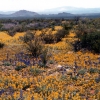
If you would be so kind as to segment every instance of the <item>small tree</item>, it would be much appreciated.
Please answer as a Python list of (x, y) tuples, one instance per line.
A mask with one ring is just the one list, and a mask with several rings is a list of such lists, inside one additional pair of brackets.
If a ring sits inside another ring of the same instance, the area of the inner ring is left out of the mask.
[(8, 30), (8, 35), (12, 36), (13, 37), (16, 33), (16, 29), (15, 31), (12, 27), (12, 29)]
[(81, 44), (82, 48), (86, 48), (87, 49), (93, 51), (97, 53), (100, 53), (100, 32), (97, 32), (95, 33), (83, 34), (81, 38), (80, 39)]
[(67, 34), (65, 30), (66, 29), (61, 29), (63, 30), (59, 30), (55, 35), (55, 41), (57, 42), (61, 41), (61, 39)]
[(43, 39), (45, 42), (45, 43), (49, 44), (54, 43), (54, 35), (51, 33), (47, 33), (49, 34), (44, 34)]
[(42, 52), (44, 45), (43, 47), (43, 42), (42, 42), (40, 37), (35, 37), (34, 40), (28, 42), (27, 45), (27, 49), (32, 55), (32, 56), (37, 58)]
[(51, 55), (49, 53), (47, 48), (45, 48), (42, 53), (40, 57), (42, 62), (42, 67), (46, 67), (46, 65)]
[(33, 40), (34, 38), (35, 33), (31, 33), (30, 31), (27, 31), (25, 35), (23, 35), (25, 36), (20, 39), (22, 39), (24, 43), (28, 43), (28, 42)]

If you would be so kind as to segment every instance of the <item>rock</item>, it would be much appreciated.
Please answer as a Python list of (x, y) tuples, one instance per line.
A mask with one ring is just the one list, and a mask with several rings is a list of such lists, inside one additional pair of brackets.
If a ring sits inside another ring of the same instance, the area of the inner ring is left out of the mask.
[(71, 71), (69, 70), (71, 69), (66, 69), (67, 72)]
[(55, 76), (59, 75), (59, 72), (55, 72), (51, 74), (49, 75), (51, 76)]
[(74, 72), (70, 69), (66, 69), (67, 74), (70, 74)]
[(73, 66), (73, 70), (74, 69), (77, 67)]
[(73, 51), (69, 51), (66, 53), (70, 54), (75, 53)]
[(60, 65), (58, 65), (57, 68), (62, 68), (62, 66)]
[(27, 88), (26, 91), (30, 91), (30, 88)]
[(57, 71), (63, 71), (63, 66), (59, 65), (57, 67)]

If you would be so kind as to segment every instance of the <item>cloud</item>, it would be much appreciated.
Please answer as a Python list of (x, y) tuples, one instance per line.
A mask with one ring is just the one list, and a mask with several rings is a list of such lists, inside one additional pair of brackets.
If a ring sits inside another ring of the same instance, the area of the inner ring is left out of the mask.
[(66, 6), (82, 7), (91, 7), (89, 8), (94, 7), (100, 7), (100, 0), (0, 0), (0, 10), (5, 11), (10, 11), (8, 10), (12, 11), (24, 9), (26, 10), (37, 11), (41, 11), (41, 10), (54, 8)]

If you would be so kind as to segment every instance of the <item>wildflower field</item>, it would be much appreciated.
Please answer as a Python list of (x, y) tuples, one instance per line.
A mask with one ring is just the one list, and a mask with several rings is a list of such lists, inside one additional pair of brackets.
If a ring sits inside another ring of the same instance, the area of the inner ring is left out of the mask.
[[(55, 25), (54, 30), (50, 28), (45, 28), (41, 30), (31, 30), (31, 34), (30, 32), (17, 32), (14, 36), (10, 36), (6, 31), (0, 32), (0, 43), (4, 43), (4, 47), (0, 49), (0, 100), (100, 100), (100, 55), (99, 53), (95, 53), (88, 50), (80, 49), (82, 50), (75, 51), (73, 46), (74, 44), (78, 39), (74, 30), (74, 28), (70, 30), (69, 31), (67, 35), (65, 35), (66, 31), (63, 32), (63, 27), (61, 26), (56, 26)], [(64, 36), (63, 36), (59, 33), (64, 33)], [(37, 37), (39, 37), (40, 35), (41, 39)], [(42, 48), (44, 50), (41, 52)], [(60, 35), (61, 39), (59, 37)]]

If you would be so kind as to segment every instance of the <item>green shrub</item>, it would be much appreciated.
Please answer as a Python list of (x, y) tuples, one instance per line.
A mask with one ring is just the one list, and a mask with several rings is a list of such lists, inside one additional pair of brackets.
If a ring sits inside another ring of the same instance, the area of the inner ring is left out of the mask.
[(44, 67), (45, 65), (44, 66), (43, 62), (42, 62), (38, 64), (40, 67)]
[(16, 66), (15, 70), (17, 71), (22, 70), (22, 69), (28, 67), (25, 65), (21, 66)]
[(73, 76), (75, 77), (72, 77), (72, 81), (73, 80), (77, 81), (77, 76)]
[(82, 69), (78, 71), (78, 74), (83, 75), (87, 72), (86, 71), (85, 69)]
[(42, 52), (44, 46), (42, 40), (41, 42), (41, 38), (37, 37), (36, 38), (35, 36), (34, 41), (32, 41), (28, 42), (26, 47), (29, 52), (30, 52), (33, 57), (38, 57)]
[(99, 83), (100, 81), (100, 76), (96, 78), (95, 81), (97, 83)]
[(53, 34), (51, 33), (47, 34), (44, 34), (42, 37), (46, 44), (50, 44), (55, 42), (55, 39)]
[(89, 71), (91, 73), (99, 73), (99, 70), (96, 68), (90, 68)]
[(90, 34), (84, 33), (86, 34), (81, 35), (80, 40), (82, 49), (83, 48), (85, 48), (91, 51), (93, 51), (97, 53), (100, 53), (100, 32), (95, 32), (97, 33), (88, 33)]
[(54, 60), (50, 60), (49, 62), (50, 64), (54, 64)]
[(11, 65), (10, 62), (4, 62), (4, 66), (10, 66)]
[[(44, 49), (41, 55), (40, 54), (41, 61), (40, 66), (42, 67), (48, 67), (47, 64), (49, 60), (49, 59), (51, 56), (50, 51), (49, 53), (48, 48), (44, 48)], [(42, 65), (43, 66), (41, 66), (41, 65)]]
[(30, 73), (35, 76), (36, 76), (42, 73), (43, 71), (43, 70), (37, 67), (33, 67), (35, 68), (30, 68)]
[(62, 75), (60, 78), (60, 80), (64, 81), (65, 79), (67, 82), (67, 76), (66, 75)]
[(35, 33), (32, 33), (30, 31), (26, 32), (26, 33), (23, 38), (22, 36), (21, 39), (24, 43), (28, 43), (30, 41), (34, 39), (34, 37)]

